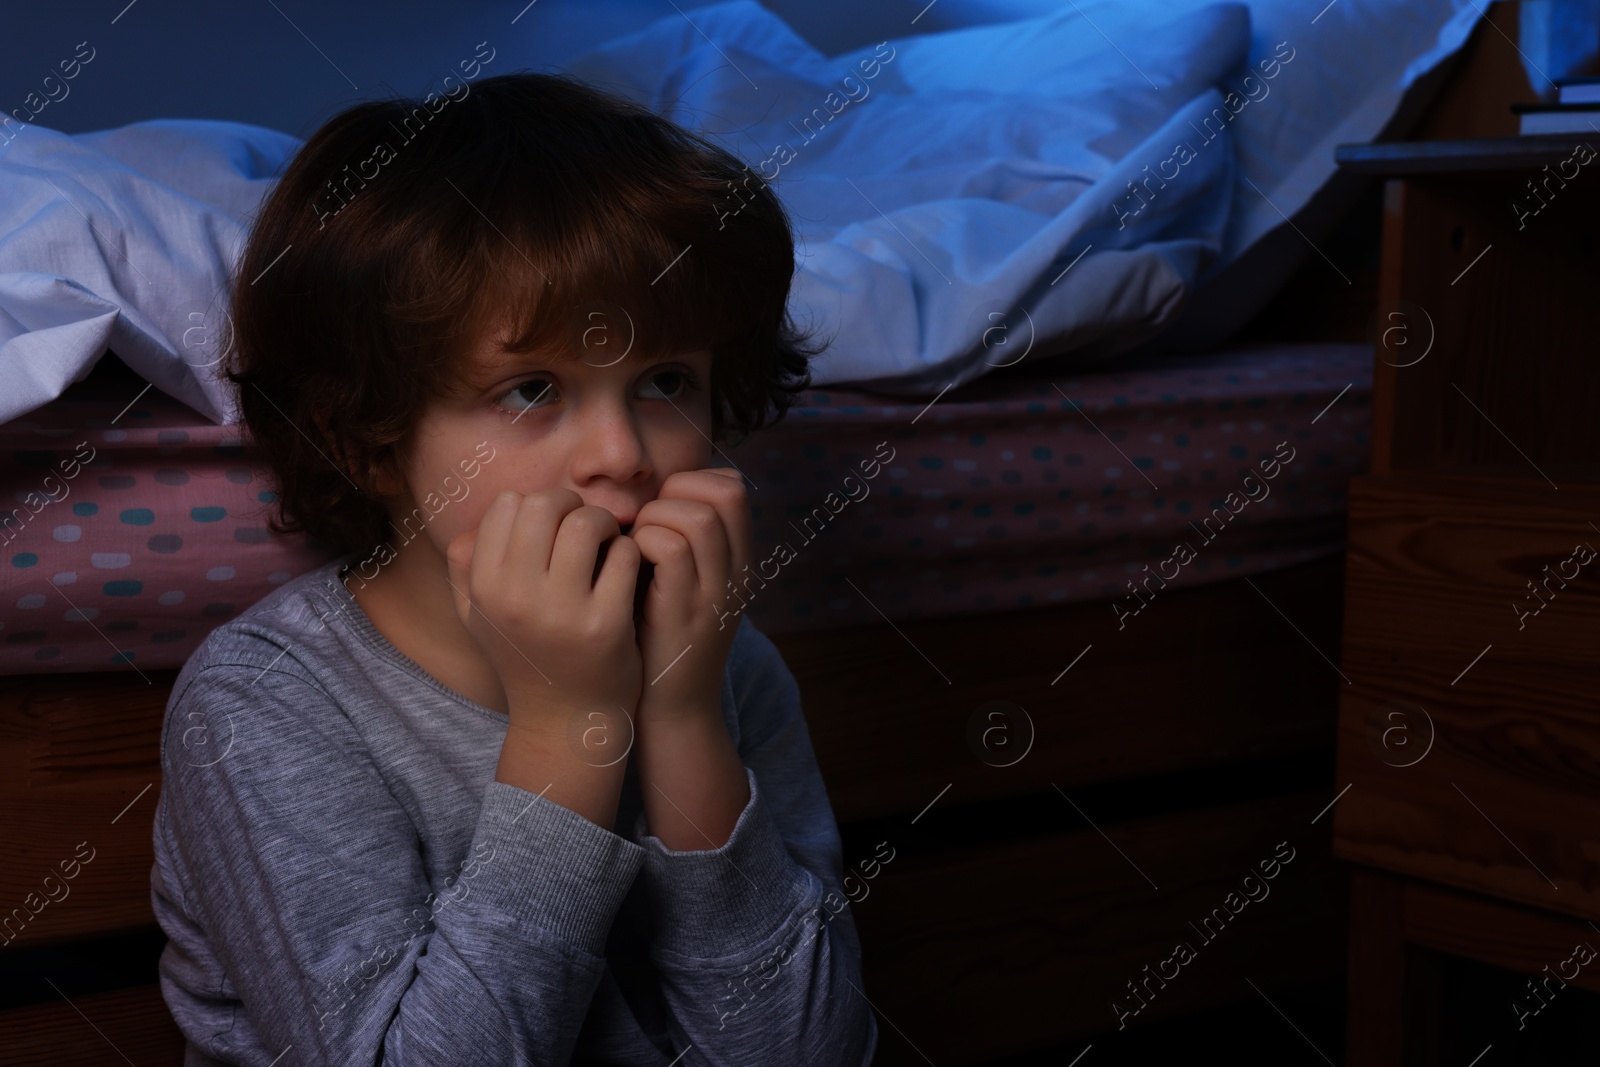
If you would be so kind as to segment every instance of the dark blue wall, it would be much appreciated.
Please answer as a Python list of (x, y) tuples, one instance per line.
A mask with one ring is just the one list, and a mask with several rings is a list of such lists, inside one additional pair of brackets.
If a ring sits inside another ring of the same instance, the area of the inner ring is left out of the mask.
[[(57, 95), (37, 115), (38, 124), (74, 134), (152, 118), (205, 118), (249, 122), (306, 137), (329, 116), (359, 100), (391, 94), (420, 95), (487, 40), (497, 52), (487, 74), (522, 68), (549, 69), (609, 38), (701, 6), (707, 0), (540, 0), (523, 10), (527, 0), (395, 0), (355, 3), (302, 0), (143, 0), (95, 0), (91, 3), (9, 4), (0, 41), (0, 113), (26, 106), (29, 93)], [(940, 28), (937, 5), (912, 28), (911, 19), (927, 0), (815, 0), (809, 3), (767, 2), (814, 45), (831, 54), (875, 39)], [(60, 81), (60, 62), (72, 60), (82, 41), (94, 58), (69, 81)]]

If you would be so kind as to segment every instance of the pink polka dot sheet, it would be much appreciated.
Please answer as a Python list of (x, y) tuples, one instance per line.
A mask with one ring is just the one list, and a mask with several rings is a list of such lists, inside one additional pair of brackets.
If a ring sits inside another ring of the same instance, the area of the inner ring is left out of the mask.
[[(1105, 601), (1109, 618), (1123, 619), (1164, 590), (1265, 572), (1343, 551), (1347, 480), (1368, 468), (1372, 355), (1366, 344), (1264, 344), (1067, 375), (1045, 368), (982, 379), (929, 402), (838, 388), (808, 390), (780, 423), (715, 456), (745, 472), (754, 520), (755, 560), (717, 609), (731, 624), (744, 610), (767, 633), (1005, 611), (1081, 601)], [(0, 674), (179, 668), (208, 632), (284, 582), (340, 554), (301, 536), (275, 535), (266, 524), (276, 499), (261, 458), (237, 425), (215, 425), (180, 402), (132, 378), (116, 360), (104, 360), (95, 373), (49, 404), (0, 427)]]
[(87, 379), (71, 386), (56, 400), (0, 427), (0, 674), (72, 671), (176, 669), (214, 627), (239, 613), (279, 584), (337, 555), (309, 544), (306, 538), (272, 534), (266, 524), (275, 493), (237, 425), (218, 425), (131, 374), (114, 356), (107, 356)]
[(727, 452), (759, 488), (752, 490), (757, 563), (727, 600), (727, 611), (746, 610), (765, 632), (920, 620), (1099, 600), (1119, 627), (1162, 591), (1276, 570), (1344, 551), (1348, 479), (1368, 469), (1372, 349), (1366, 344), (1280, 342), (1183, 357), (1165, 357), (1070, 375), (1047, 368), (1017, 377), (980, 379), (931, 403), (836, 389), (814, 391), (774, 430)]

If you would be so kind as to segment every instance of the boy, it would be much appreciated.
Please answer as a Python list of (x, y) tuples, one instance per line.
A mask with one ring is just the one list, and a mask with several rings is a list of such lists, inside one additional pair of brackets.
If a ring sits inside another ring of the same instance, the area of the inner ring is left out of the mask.
[[(758, 428), (808, 384), (808, 349), (786, 317), (793, 234), (778, 200), (763, 187), (733, 225), (717, 228), (719, 202), (744, 168), (729, 154), (641, 108), (562, 77), (522, 73), (487, 79), (403, 136), (410, 101), (368, 102), (334, 117), (305, 144), (262, 206), (236, 276), (230, 363), (244, 422), (274, 468), (283, 531), (304, 531), (347, 554), (287, 584), (214, 632), (181, 671), (168, 706), (152, 880), (157, 917), (171, 939), (160, 964), (164, 997), (190, 1042), (187, 1063), (772, 1064), (868, 1064), (878, 1033), (861, 987), (859, 942), (841, 891), (841, 845), (790, 674), (772, 643), (745, 619), (728, 627), (715, 610), (753, 554), (749, 505), (737, 470), (710, 466), (715, 441)], [(363, 158), (382, 163), (369, 181), (349, 169)]]

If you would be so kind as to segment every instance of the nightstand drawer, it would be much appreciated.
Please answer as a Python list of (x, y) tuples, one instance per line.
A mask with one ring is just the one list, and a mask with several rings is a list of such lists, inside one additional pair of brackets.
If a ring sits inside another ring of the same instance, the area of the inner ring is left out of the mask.
[(1429, 475), (1368, 476), (1352, 480), (1341, 686), (1338, 786), (1351, 785), (1335, 808), (1334, 851), (1344, 859), (1600, 920), (1600, 554), (1600, 531), (1585, 520), (1600, 519), (1600, 486)]

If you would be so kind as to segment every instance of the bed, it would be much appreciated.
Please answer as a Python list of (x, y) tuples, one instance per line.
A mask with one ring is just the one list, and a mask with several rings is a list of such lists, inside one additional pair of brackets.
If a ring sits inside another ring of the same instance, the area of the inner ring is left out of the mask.
[[(1338, 989), (1343, 965), (1343, 887), (1319, 813), (1331, 796), (1346, 482), (1367, 465), (1372, 348), (1367, 344), (1379, 203), (1347, 194), (1320, 205), (1347, 233), (1324, 244), (1356, 280), (1335, 289), (1318, 261), (1274, 278), (1272, 296), (1234, 308), (1226, 345), (1170, 342), (1087, 362), (1044, 353), (933, 395), (896, 395), (896, 383), (825, 382), (804, 395), (784, 421), (725, 453), (749, 479), (758, 551), (788, 543), (797, 555), (757, 584), (744, 609), (774, 639), (799, 681), (815, 748), (844, 837), (846, 866), (887, 840), (897, 856), (855, 908), (865, 948), (865, 982), (881, 1021), (878, 1063), (982, 1063), (1007, 1053), (1072, 1050), (1116, 1029), (1135, 981), (1281, 841), (1298, 856), (1254, 922), (1208, 946), (1193, 976), (1138, 1007), (1139, 1024), (1186, 1018), (1252, 997), (1247, 979), (1283, 1002)], [(2, 867), (0, 1063), (179, 1062), (182, 1047), (153, 979), (162, 940), (148, 900), (158, 729), (175, 671), (208, 631), (287, 579), (333, 557), (328, 548), (266, 528), (272, 493), (250, 441), (197, 411), (206, 397), (149, 387), (148, 354), (126, 337), (51, 400), (0, 423), (0, 482), (20, 516), (0, 531), (0, 760), (12, 860)], [(92, 854), (66, 900), (47, 899), (40, 886), (80, 841)], [(1283, 462), (1261, 499), (1225, 501), (1274, 455)], [(860, 458), (890, 455), (874, 479), (845, 483)]]

